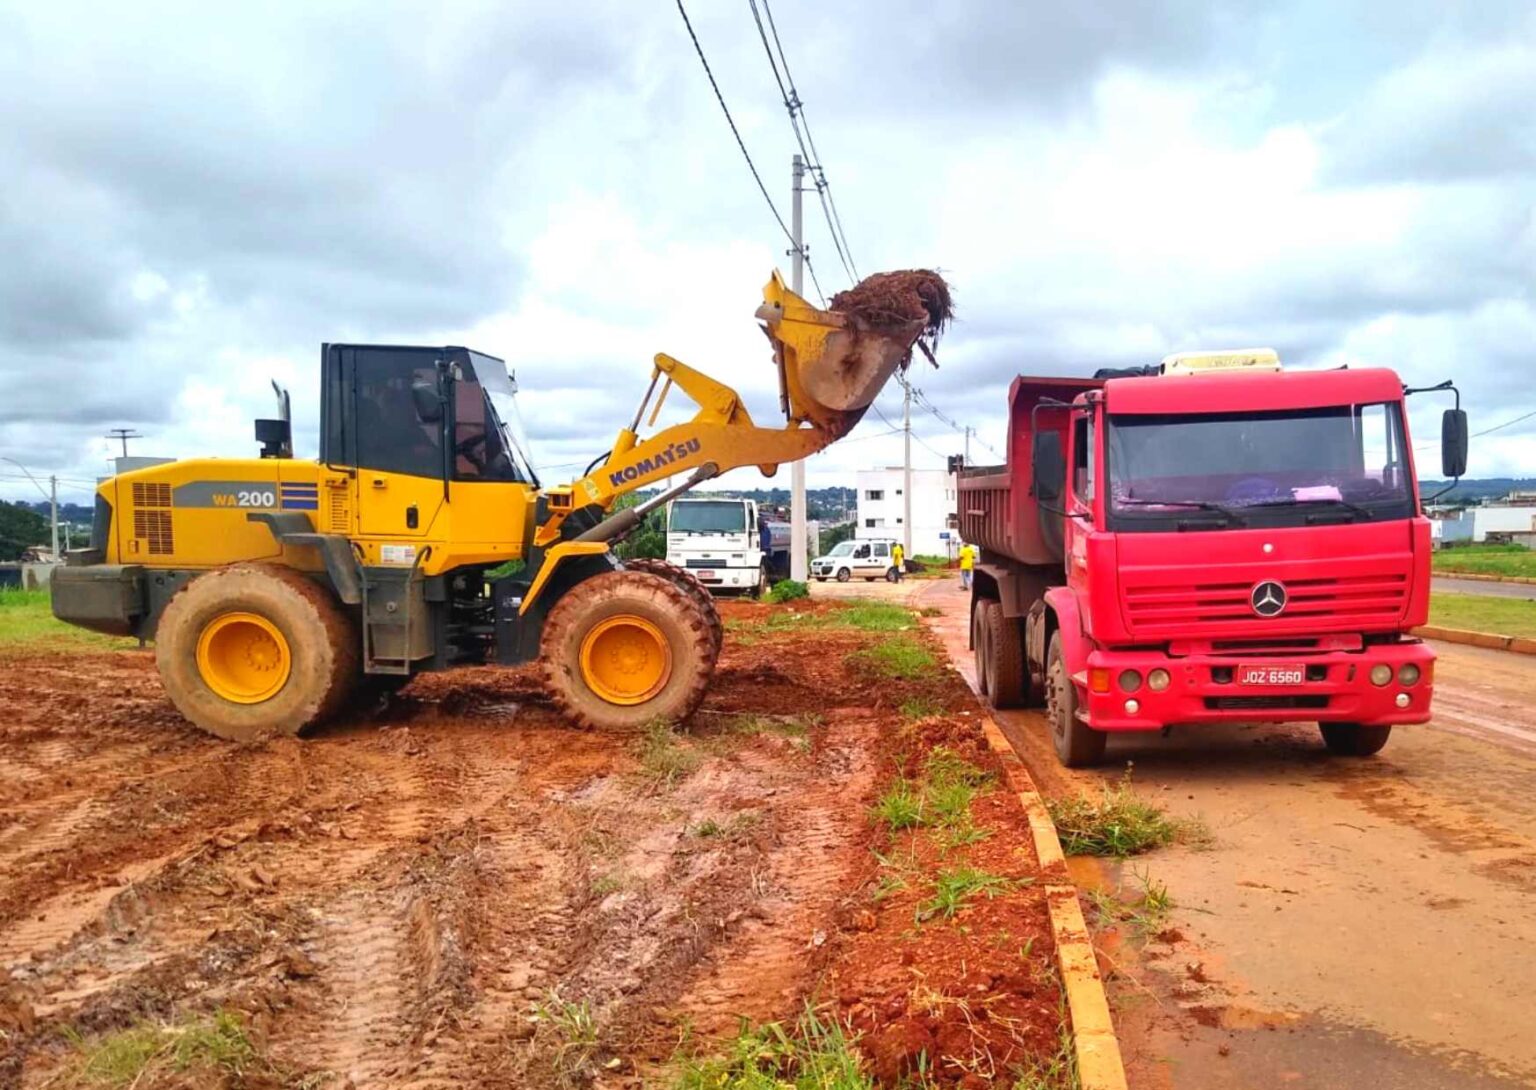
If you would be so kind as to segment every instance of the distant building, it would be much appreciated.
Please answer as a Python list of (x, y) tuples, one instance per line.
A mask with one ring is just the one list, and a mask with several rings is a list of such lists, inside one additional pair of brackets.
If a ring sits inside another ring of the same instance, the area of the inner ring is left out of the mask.
[[(958, 546), (958, 533), (949, 528), (950, 517), (956, 512), (956, 488), (954, 476), (943, 470), (913, 469), (912, 474), (912, 504), (911, 551), (913, 555), (952, 556)], [(887, 538), (904, 541), (905, 519), (904, 475), (902, 466), (858, 471), (856, 534), (857, 538)]]
[(1437, 520), (1432, 526), (1432, 533), (1440, 544), (1481, 543), (1488, 539), (1489, 534), (1530, 533), (1536, 526), (1536, 504), (1530, 505), (1485, 505), (1466, 508), (1459, 512)]

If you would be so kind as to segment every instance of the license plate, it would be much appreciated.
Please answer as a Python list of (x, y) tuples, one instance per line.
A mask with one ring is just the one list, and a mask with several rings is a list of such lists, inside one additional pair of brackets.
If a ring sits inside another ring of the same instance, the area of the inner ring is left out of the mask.
[(1303, 684), (1305, 677), (1304, 667), (1298, 664), (1268, 664), (1264, 665), (1243, 665), (1238, 668), (1238, 682), (1245, 685), (1290, 686)]
[(713, 582), (720, 581), (720, 575), (718, 571), (710, 569), (700, 569), (695, 572), (697, 578), (702, 582)]

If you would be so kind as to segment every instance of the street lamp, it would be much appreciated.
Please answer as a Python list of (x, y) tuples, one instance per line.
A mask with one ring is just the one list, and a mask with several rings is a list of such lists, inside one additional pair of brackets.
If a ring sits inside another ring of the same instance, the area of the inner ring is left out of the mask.
[(50, 489), (44, 489), (42, 485), (26, 466), (14, 459), (0, 454), (0, 459), (19, 468), (50, 503), (51, 519), (52, 554), (55, 563), (60, 560), (59, 543), (59, 530), (57, 496), (57, 478), (50, 475)]

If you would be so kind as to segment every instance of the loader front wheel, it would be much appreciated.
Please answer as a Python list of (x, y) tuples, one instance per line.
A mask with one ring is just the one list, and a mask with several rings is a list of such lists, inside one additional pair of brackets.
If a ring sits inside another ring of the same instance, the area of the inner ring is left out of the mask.
[(669, 579), (649, 572), (624, 570), (596, 575), (577, 584), (551, 609), (542, 638), (541, 665), (548, 690), (565, 714), (583, 727), (603, 729), (635, 729), (657, 719), (680, 723), (693, 714), (702, 700), (713, 671), (716, 656), (709, 621), (697, 602)]
[(203, 731), (234, 741), (256, 741), (282, 734), (292, 735), (338, 711), (356, 682), (358, 670), (358, 641), (354, 624), (325, 589), (294, 570), (271, 565), (241, 564), (205, 573), (182, 588), (167, 605), (156, 631), (156, 661), (165, 689), (178, 710)]
[(647, 558), (635, 558), (624, 562), (625, 569), (657, 575), (671, 582), (691, 598), (704, 614), (709, 625), (716, 660), (723, 644), (724, 627), (714, 597), (708, 588), (690, 572), (661, 559)]

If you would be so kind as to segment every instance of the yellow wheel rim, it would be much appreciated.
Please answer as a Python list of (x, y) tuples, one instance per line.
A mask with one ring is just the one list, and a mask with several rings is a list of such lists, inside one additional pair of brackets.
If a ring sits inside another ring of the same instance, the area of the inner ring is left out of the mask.
[(292, 662), (288, 642), (279, 629), (264, 617), (248, 612), (232, 612), (217, 616), (205, 626), (199, 638), (196, 652), (198, 669), (203, 680), (216, 695), (233, 703), (254, 704), (269, 699), (283, 688), (291, 674)]
[(596, 694), (609, 703), (620, 705), (636, 705), (650, 699), (663, 689), (670, 677), (672, 669), (671, 649), (662, 631), (654, 624), (642, 617), (626, 614), (608, 618), (593, 627), (583, 638), (580, 654), (580, 665), (583, 681)]

